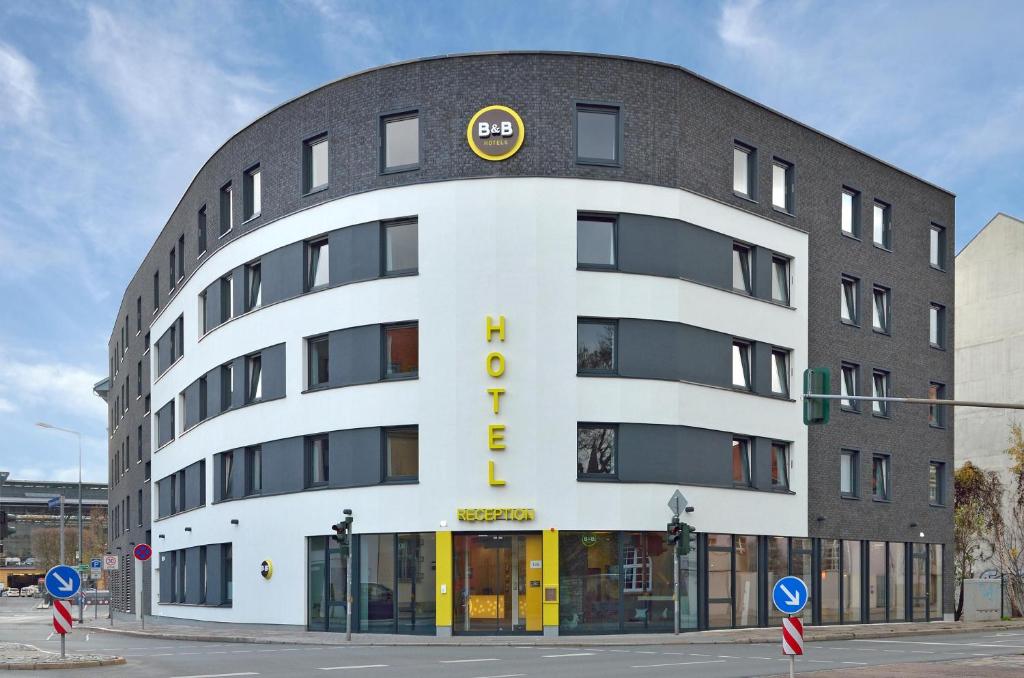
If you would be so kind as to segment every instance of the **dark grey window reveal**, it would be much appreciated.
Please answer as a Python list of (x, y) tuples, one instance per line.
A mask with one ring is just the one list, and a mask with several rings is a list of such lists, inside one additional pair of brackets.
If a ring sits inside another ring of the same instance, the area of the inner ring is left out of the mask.
[(221, 365), (220, 372), (221, 394), (221, 411), (225, 411), (231, 408), (233, 404), (234, 382), (233, 384), (234, 374), (233, 362)]
[(148, 351), (150, 348), (150, 333), (151, 332), (147, 331), (144, 336), (144, 352)]
[(416, 480), (418, 476), (418, 428), (396, 428), (384, 430), (385, 445), (385, 456), (386, 462), (385, 475), (386, 481), (403, 481)]
[(576, 158), (578, 163), (616, 166), (621, 164), (621, 129), (620, 108), (616, 106), (584, 104), (576, 104)]
[(946, 342), (946, 311), (945, 306), (935, 303), (931, 303), (929, 311), (929, 342), (932, 347), (937, 348), (945, 348)]
[(208, 418), (209, 414), (208, 399), (208, 383), (206, 375), (198, 379), (198, 411), (199, 409), (198, 416), (200, 422)]
[(139, 489), (137, 495), (137, 526), (141, 528), (143, 525), (143, 493), (142, 489)]
[(303, 192), (307, 193), (327, 186), (329, 179), (329, 144), (327, 134), (323, 134), (307, 140), (303, 144)]
[(231, 319), (233, 312), (233, 274), (229, 274), (219, 279), (220, 291), (220, 305), (219, 324), (222, 324)]
[(748, 294), (752, 294), (751, 250), (748, 246), (738, 243), (734, 243), (733, 248), (733, 288), (738, 291)]
[(790, 305), (790, 260), (784, 257), (774, 256), (772, 259), (772, 300), (786, 305)]
[(234, 468), (235, 453), (232, 449), (220, 455), (221, 467), (221, 498), (224, 499), (233, 497)]
[(617, 367), (616, 357), (617, 349), (617, 322), (612, 320), (588, 319), (579, 319), (577, 335), (577, 368), (578, 374), (615, 374)]
[(151, 395), (147, 394), (144, 399), (144, 414), (149, 414), (151, 410)]
[(855, 277), (844, 275), (841, 279), (841, 319), (845, 324), (859, 325), (859, 280)]
[(890, 458), (888, 455), (876, 454), (872, 456), (872, 498), (876, 500), (881, 500), (886, 501), (891, 500), (891, 474)]
[(420, 135), (418, 111), (413, 110), (397, 114), (381, 117), (381, 171), (385, 173), (418, 169), (420, 160)]
[(137, 376), (136, 385), (137, 397), (142, 395), (142, 362), (141, 360), (137, 362)]
[(873, 204), (872, 219), (873, 217), (873, 240), (874, 244), (885, 249), (892, 249), (891, 205), (877, 200)]
[(317, 336), (307, 340), (308, 371), (308, 388), (315, 388), (329, 384), (329, 341), (327, 335)]
[(858, 497), (859, 464), (859, 454), (857, 451), (848, 449), (841, 449), (839, 458), (840, 464), (840, 494), (845, 497)]
[(734, 387), (746, 390), (752, 390), (751, 369), (751, 346), (747, 341), (734, 340), (732, 344), (732, 383)]
[(325, 435), (311, 436), (306, 439), (306, 451), (307, 487), (326, 485), (329, 479), (329, 438)]
[(246, 357), (246, 382), (247, 386), (246, 397), (246, 404), (258, 402), (263, 398), (262, 384), (262, 358), (261, 354), (255, 354)]
[(789, 387), (790, 379), (789, 362), (790, 351), (783, 349), (773, 349), (771, 355), (771, 390), (775, 394), (789, 397)]
[(846, 235), (857, 238), (860, 238), (860, 193), (853, 189), (847, 187), (843, 187), (841, 195), (841, 232)]
[(384, 222), (382, 226), (383, 230), (384, 249), (383, 254), (383, 269), (384, 275), (398, 275), (416, 273), (418, 269), (418, 222), (414, 218), (391, 222)]
[(733, 191), (737, 194), (756, 201), (757, 172), (756, 159), (756, 149), (751, 146), (735, 141), (733, 147)]
[(178, 253), (177, 276), (179, 280), (183, 279), (185, 276), (185, 236), (183, 234), (179, 236), (178, 243)]
[[(891, 394), (890, 377), (889, 372), (877, 369), (872, 372), (872, 397), (887, 397)], [(889, 401), (872, 400), (872, 413), (877, 416), (888, 417), (891, 410)]]
[(326, 286), (329, 282), (329, 246), (327, 237), (319, 240), (312, 241), (306, 244), (306, 274), (305, 278), (307, 291)]
[(877, 332), (888, 334), (891, 332), (891, 292), (888, 288), (878, 285), (874, 285), (872, 293), (872, 328)]
[(260, 494), (262, 490), (262, 448), (260, 445), (245, 447), (246, 495)]
[(207, 303), (208, 301), (207, 290), (203, 290), (198, 295), (198, 323), (200, 330), (200, 336), (205, 335), (209, 330), (207, 316)]
[[(860, 394), (859, 389), (859, 366), (852, 363), (845, 362), (841, 363), (840, 394), (843, 396), (856, 396)], [(845, 410), (854, 411), (859, 411), (861, 401), (844, 399), (840, 401), (841, 408)]]
[(752, 486), (752, 466), (751, 447), (750, 440), (743, 438), (734, 438), (732, 442), (732, 479), (734, 485), (742, 487), (748, 487)]
[(616, 235), (617, 229), (615, 217), (593, 216), (579, 215), (577, 219), (577, 263), (579, 267), (584, 268), (615, 269), (617, 264), (616, 251)]
[(176, 287), (176, 277), (175, 275), (177, 267), (176, 260), (176, 253), (175, 248), (172, 248), (169, 253), (169, 274), (168, 279), (169, 290), (173, 291)]
[(232, 187), (230, 182), (221, 188), (220, 193), (220, 223), (219, 236), (223, 236), (230, 231), (233, 225), (233, 214)]
[(261, 211), (262, 191), (261, 170), (258, 164), (244, 173), (243, 190), (243, 219), (248, 220), (260, 215)]
[(773, 442), (771, 448), (771, 484), (773, 489), (782, 490), (789, 490), (789, 448), (788, 444), (779, 442)]
[[(933, 404), (929, 406), (928, 414), (929, 420), (929, 425), (936, 428), (945, 428), (946, 424), (946, 406)], [(929, 385), (928, 398), (934, 400), (942, 400), (946, 398), (946, 392), (945, 385), (937, 382), (931, 382)]]
[(140, 333), (142, 329), (142, 297), (138, 295), (136, 305), (136, 334)]
[(143, 460), (143, 430), (142, 425), (138, 425), (137, 430), (137, 461), (140, 462)]
[(207, 208), (205, 204), (198, 212), (197, 219), (197, 258), (203, 255), (207, 250)]
[(245, 268), (246, 300), (245, 310), (250, 311), (259, 308), (262, 302), (261, 262), (258, 260), (249, 264)]
[(383, 326), (382, 330), (384, 341), (384, 360), (383, 379), (412, 378), (418, 376), (418, 324), (414, 323)]
[(772, 165), (772, 201), (773, 207), (790, 214), (794, 212), (794, 171), (792, 163), (774, 157)]
[(600, 479), (615, 479), (617, 475), (617, 426), (609, 424), (579, 424), (577, 431), (577, 470), (579, 479), (595, 478)]
[(153, 294), (154, 314), (159, 310), (160, 304), (159, 275), (159, 271), (155, 271), (153, 278)]
[(939, 225), (933, 223), (930, 228), (929, 239), (929, 262), (932, 267), (943, 270), (946, 268), (946, 229)]
[(932, 461), (929, 465), (928, 489), (929, 491), (929, 504), (938, 506), (945, 505), (946, 501), (945, 478), (945, 463)]

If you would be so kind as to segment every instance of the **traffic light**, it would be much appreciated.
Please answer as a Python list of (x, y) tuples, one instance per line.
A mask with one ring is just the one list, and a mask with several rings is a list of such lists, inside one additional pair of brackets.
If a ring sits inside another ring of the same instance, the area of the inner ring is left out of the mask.
[(351, 509), (345, 509), (343, 513), (345, 517), (339, 523), (332, 525), (332, 529), (335, 533), (332, 538), (339, 546), (343, 556), (350, 555), (353, 518)]
[(678, 537), (677, 548), (679, 555), (688, 555), (691, 550), (691, 546), (694, 530), (690, 524), (683, 523)]
[(673, 516), (672, 521), (667, 524), (666, 531), (666, 542), (671, 545), (678, 547), (682, 529), (682, 524), (681, 524), (678, 516)]
[[(831, 393), (830, 368), (809, 368), (804, 371), (804, 396), (813, 394), (827, 395)], [(828, 424), (830, 417), (830, 400), (826, 399), (804, 397), (803, 410), (804, 421), (805, 425)]]
[(0, 511), (0, 539), (5, 539), (15, 534), (16, 532), (16, 528), (9, 520), (9, 514), (5, 511)]

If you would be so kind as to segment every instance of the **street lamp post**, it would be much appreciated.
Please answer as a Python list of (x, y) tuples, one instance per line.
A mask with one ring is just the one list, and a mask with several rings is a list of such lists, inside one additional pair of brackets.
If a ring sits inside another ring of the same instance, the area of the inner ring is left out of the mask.
[[(59, 427), (43, 422), (37, 422), (36, 426), (43, 428), (76, 435), (78, 444), (78, 460), (79, 464), (78, 473), (78, 565), (82, 564), (84, 556), (83, 547), (83, 513), (82, 504), (83, 500), (82, 485), (82, 456), (81, 433), (76, 431)], [(83, 612), (83, 607), (80, 600), (79, 609), (79, 622), (82, 622)], [(61, 534), (62, 536), (64, 527), (62, 523), (61, 528)]]

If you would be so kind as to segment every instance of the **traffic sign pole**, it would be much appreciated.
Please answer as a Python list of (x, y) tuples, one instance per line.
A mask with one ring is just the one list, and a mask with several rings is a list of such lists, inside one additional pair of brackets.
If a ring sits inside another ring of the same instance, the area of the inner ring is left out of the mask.
[(143, 562), (149, 560), (153, 552), (152, 547), (146, 543), (140, 543), (133, 548), (133, 555), (135, 559), (135, 586), (136, 618), (140, 621), (142, 630), (144, 630), (144, 616), (142, 607), (143, 597)]

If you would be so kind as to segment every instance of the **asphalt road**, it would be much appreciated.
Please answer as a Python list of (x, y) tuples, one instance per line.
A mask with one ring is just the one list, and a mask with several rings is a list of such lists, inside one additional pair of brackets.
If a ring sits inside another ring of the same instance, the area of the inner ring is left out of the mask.
[[(607, 648), (597, 642), (586, 647), (353, 647), (216, 643), (152, 639), (82, 631), (69, 635), (68, 652), (110, 653), (126, 657), (127, 666), (60, 672), (66, 677), (227, 678), (243, 677), (282, 678), (339, 676), (369, 678), (546, 678), (619, 678), (626, 676), (723, 678), (788, 674), (788, 659), (780, 656), (780, 645), (674, 645)], [(862, 669), (865, 675), (904, 675), (908, 672), (893, 665), (931, 663), (927, 676), (991, 675), (988, 669), (967, 670), (965, 660), (1024, 654), (1024, 632), (995, 632), (991, 633), (933, 635), (887, 640), (866, 640), (808, 643), (806, 656), (797, 659), (796, 670), (801, 673), (841, 669)], [(49, 651), (59, 651), (59, 640), (50, 634), (49, 611), (42, 613), (0, 600), (0, 640), (27, 643)]]

